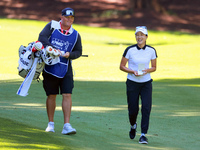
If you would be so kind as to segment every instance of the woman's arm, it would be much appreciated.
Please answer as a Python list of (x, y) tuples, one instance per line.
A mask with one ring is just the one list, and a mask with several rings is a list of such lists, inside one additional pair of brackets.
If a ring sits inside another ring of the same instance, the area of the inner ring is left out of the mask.
[(122, 57), (120, 65), (120, 70), (121, 70), (127, 73), (131, 73), (137, 76), (138, 76), (138, 75), (137, 71), (132, 70), (126, 67), (126, 65), (128, 61), (128, 59), (124, 57)]
[(146, 72), (143, 74), (149, 73), (157, 71), (156, 70), (157, 59), (153, 59), (152, 61), (151, 59), (151, 68), (143, 70), (143, 72)]

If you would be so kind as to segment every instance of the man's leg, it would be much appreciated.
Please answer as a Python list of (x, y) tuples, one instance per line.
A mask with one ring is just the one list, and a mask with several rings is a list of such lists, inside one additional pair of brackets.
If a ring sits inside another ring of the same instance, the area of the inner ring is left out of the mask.
[(55, 132), (54, 129), (54, 116), (56, 105), (56, 95), (50, 95), (47, 97), (46, 104), (47, 113), (49, 121), (49, 122), (47, 127), (45, 131), (48, 132)]
[(62, 132), (62, 134), (68, 134), (66, 135), (72, 134), (76, 134), (76, 129), (72, 128), (71, 124), (69, 123), (70, 121), (71, 111), (72, 103), (71, 94), (62, 94), (63, 96), (62, 107), (64, 118), (64, 124)]
[(61, 94), (63, 95), (62, 106), (63, 113), (64, 117), (64, 123), (69, 123), (70, 121), (71, 111), (72, 103), (71, 94)]
[(50, 95), (47, 97), (46, 104), (47, 113), (49, 121), (50, 122), (54, 122), (54, 116), (56, 105), (56, 95)]

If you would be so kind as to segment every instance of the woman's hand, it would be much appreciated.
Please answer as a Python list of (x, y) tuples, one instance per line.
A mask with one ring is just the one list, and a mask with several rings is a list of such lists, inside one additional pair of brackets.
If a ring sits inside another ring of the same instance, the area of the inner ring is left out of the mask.
[(133, 74), (136, 76), (142, 76), (138, 74), (138, 71), (133, 71)]
[(147, 69), (143, 70), (142, 69), (142, 74), (138, 74), (138, 71), (134, 71), (133, 75), (134, 73), (134, 75), (140, 77), (138, 76), (142, 76), (148, 73), (147, 70)]

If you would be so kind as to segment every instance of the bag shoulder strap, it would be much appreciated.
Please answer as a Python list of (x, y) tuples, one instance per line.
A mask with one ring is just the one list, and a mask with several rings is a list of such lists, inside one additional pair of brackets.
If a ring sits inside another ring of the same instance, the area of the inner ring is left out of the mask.
[(58, 21), (52, 20), (51, 23), (51, 32), (52, 34), (55, 29), (60, 29), (60, 25)]

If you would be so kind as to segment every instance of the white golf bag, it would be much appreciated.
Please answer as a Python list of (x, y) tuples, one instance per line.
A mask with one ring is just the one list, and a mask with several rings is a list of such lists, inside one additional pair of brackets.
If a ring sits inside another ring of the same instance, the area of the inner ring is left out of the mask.
[(39, 77), (46, 63), (48, 65), (53, 65), (59, 62), (60, 62), (60, 60), (59, 56), (63, 54), (59, 51), (55, 49), (50, 46), (46, 46), (48, 47), (44, 48), (41, 42), (38, 41), (30, 43), (27, 47), (21, 45), (19, 49), (19, 59), (18, 64), (19, 62), (18, 71), (19, 75), (24, 78), (25, 78), (23, 82), (19, 88), (17, 92), (17, 94), (21, 96), (25, 96), (28, 95), (28, 91), (30, 87), (32, 80), (39, 80)]
[(20, 46), (19, 51), (19, 59), (18, 64), (19, 62), (18, 71), (19, 75), (24, 78), (26, 78), (27, 75), (31, 69), (31, 68), (33, 65), (33, 63), (36, 57), (39, 59), (36, 60), (38, 60), (35, 73), (33, 79), (34, 80), (38, 80), (40, 75), (43, 70), (45, 63), (43, 62), (41, 57), (40, 56), (38, 58), (37, 56), (35, 53), (37, 53), (40, 51), (36, 52), (32, 52), (32, 50), (31, 50), (34, 43), (30, 43), (27, 47), (25, 47), (22, 45)]

